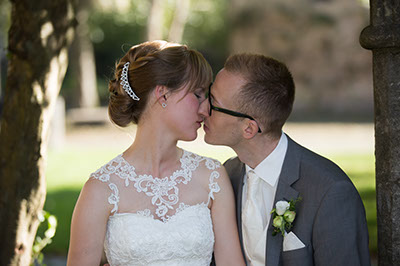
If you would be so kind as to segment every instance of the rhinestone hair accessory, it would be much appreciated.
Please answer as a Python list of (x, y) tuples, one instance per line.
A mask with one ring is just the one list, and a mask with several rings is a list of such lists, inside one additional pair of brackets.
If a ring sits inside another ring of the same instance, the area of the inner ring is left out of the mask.
[(129, 83), (128, 76), (128, 70), (130, 62), (126, 62), (123, 67), (121, 75), (121, 80), (120, 84), (124, 87), (123, 88), (130, 97), (134, 100), (139, 101), (140, 99), (134, 92), (131, 87)]

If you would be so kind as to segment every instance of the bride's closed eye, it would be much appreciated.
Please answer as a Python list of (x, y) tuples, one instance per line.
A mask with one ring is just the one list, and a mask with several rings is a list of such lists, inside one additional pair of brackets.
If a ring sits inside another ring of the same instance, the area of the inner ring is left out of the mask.
[(199, 102), (201, 102), (205, 100), (206, 99), (205, 94), (203, 90), (198, 90), (194, 92), (195, 97), (197, 98)]

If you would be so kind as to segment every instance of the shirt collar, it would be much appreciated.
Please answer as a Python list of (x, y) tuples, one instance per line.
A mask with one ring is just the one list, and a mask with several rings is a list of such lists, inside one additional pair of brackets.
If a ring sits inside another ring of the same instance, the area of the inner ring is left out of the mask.
[(253, 169), (246, 164), (246, 175), (252, 169), (257, 175), (259, 177), (273, 187), (275, 186), (280, 175), (284, 159), (287, 151), (288, 141), (286, 136), (283, 131), (277, 146), (275, 148), (266, 158)]

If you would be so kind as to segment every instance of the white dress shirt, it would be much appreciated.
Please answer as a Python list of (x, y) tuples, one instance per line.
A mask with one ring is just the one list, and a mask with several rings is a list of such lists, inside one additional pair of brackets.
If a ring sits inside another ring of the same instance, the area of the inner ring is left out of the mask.
[[(246, 202), (247, 188), (247, 173), (252, 169), (261, 180), (257, 189), (257, 202), (259, 202), (258, 207), (261, 214), (263, 227), (264, 229), (263, 234), (256, 236), (250, 236), (259, 238), (256, 247), (245, 247), (244, 250), (253, 249), (257, 249), (253, 253), (253, 258), (250, 262), (248, 255), (246, 253), (246, 259), (249, 265), (258, 266), (265, 265), (266, 234), (271, 216), (271, 212), (273, 207), (273, 203), (275, 196), (279, 177), (281, 172), (284, 159), (286, 154), (288, 143), (287, 136), (283, 133), (275, 149), (260, 163), (253, 169), (246, 164), (246, 176), (244, 180), (242, 203), (242, 212)], [(242, 229), (247, 225), (242, 223)]]

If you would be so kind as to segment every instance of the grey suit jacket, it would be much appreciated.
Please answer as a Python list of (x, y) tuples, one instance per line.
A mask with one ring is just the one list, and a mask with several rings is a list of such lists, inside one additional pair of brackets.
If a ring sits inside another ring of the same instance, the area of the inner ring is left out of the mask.
[[(339, 266), (346, 265), (352, 266), (363, 265), (370, 265), (370, 260), (368, 244), (368, 233), (364, 206), (356, 189), (345, 173), (334, 163), (314, 153), (299, 145), (288, 137), (288, 147), (279, 179), (274, 205), (279, 200), (291, 200), (300, 196), (302, 200), (296, 204), (296, 216), (292, 230), (301, 241), (305, 244), (304, 248), (291, 251), (282, 251), (283, 239), (281, 234), (273, 235), (272, 216), (267, 232), (266, 257), (266, 266), (294, 265), (298, 266), (305, 265)], [(242, 246), (242, 224), (241, 219), (243, 178), (245, 174), (244, 164), (236, 157), (225, 162), (225, 166), (231, 180), (236, 197), (237, 217), (238, 229)]]

